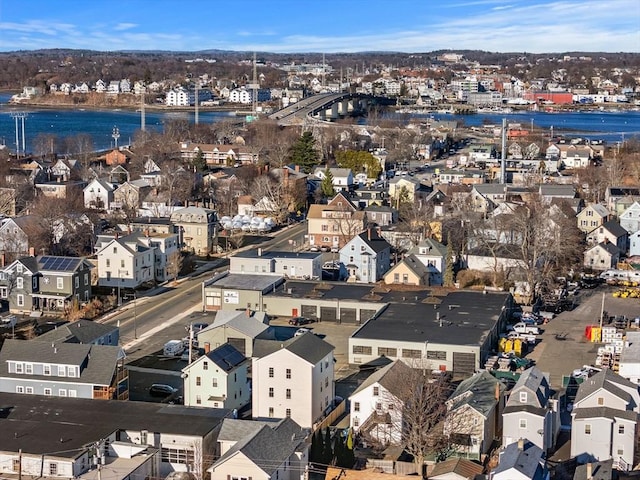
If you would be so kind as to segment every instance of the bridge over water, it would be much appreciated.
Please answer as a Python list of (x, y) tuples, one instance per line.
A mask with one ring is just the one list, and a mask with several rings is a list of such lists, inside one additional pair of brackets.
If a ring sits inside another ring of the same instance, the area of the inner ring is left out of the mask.
[(309, 117), (320, 120), (331, 121), (351, 115), (357, 115), (363, 113), (372, 105), (393, 105), (395, 100), (384, 97), (378, 97), (371, 95), (352, 93), (331, 93), (329, 94), (320, 94), (307, 97), (280, 110), (269, 115), (270, 119), (277, 120), (278, 124), (284, 126), (301, 124)]

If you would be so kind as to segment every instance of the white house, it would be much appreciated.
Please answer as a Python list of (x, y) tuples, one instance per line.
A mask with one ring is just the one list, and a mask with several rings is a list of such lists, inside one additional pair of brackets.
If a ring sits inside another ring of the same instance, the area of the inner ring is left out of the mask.
[[(353, 189), (354, 185), (354, 178), (351, 169), (347, 168), (328, 168), (329, 171), (332, 177), (332, 184), (336, 192), (341, 191), (349, 191)], [(314, 172), (314, 175), (321, 180), (325, 180), (327, 167), (317, 167)]]
[(509, 444), (499, 453), (499, 464), (491, 473), (490, 479), (494, 480), (548, 480), (550, 476), (544, 457), (543, 449), (524, 438)]
[(629, 256), (633, 256), (640, 255), (640, 230), (639, 230), (630, 235), (629, 240)]
[(560, 428), (560, 417), (558, 401), (554, 398), (555, 392), (551, 390), (548, 376), (535, 367), (531, 367), (522, 374), (511, 391), (503, 413), (503, 446), (517, 441), (521, 438), (526, 438), (544, 451), (549, 451), (554, 445)]
[(640, 332), (631, 331), (627, 331), (625, 342), (620, 355), (619, 368), (618, 372), (620, 376), (636, 384), (640, 384)]
[(634, 467), (638, 412), (640, 412), (640, 395), (637, 385), (608, 369), (602, 371), (587, 379), (579, 386), (572, 411), (571, 446), (571, 457), (582, 463), (592, 460), (600, 461), (613, 459), (614, 468), (625, 471)]
[(98, 261), (98, 284), (103, 287), (136, 288), (146, 282), (154, 280), (154, 271), (155, 247), (148, 247), (138, 243), (136, 239), (126, 239), (115, 238), (109, 242), (97, 253)]
[(615, 268), (620, 258), (620, 251), (615, 244), (608, 242), (603, 242), (592, 247), (584, 252), (584, 266), (591, 269), (600, 271)]
[(252, 101), (252, 92), (243, 87), (241, 88), (230, 91), (228, 99), (230, 103), (250, 104)]
[(221, 455), (208, 470), (211, 480), (249, 479), (276, 480), (302, 480), (306, 477), (309, 444), (304, 441), (308, 433), (291, 419), (285, 419), (278, 422), (249, 421), (226, 418), (223, 422), (218, 435), (218, 446)]
[(253, 349), (252, 374), (252, 414), (254, 419), (283, 418), (289, 417), (304, 428), (311, 428), (322, 416), (324, 412), (334, 401), (334, 367), (333, 346), (309, 332), (286, 341), (256, 340)]
[(400, 444), (402, 437), (402, 402), (395, 392), (401, 387), (403, 379), (409, 378), (410, 367), (402, 361), (396, 360), (372, 374), (357, 388), (349, 398), (350, 406), (350, 427), (356, 432), (384, 444)]
[(237, 349), (230, 343), (226, 343), (200, 357), (182, 370), (184, 401), (185, 406), (202, 406), (216, 408), (239, 409), (251, 401), (250, 389), (247, 377), (248, 373), (249, 360)]
[(619, 216), (620, 225), (630, 234), (631, 234), (640, 230), (640, 202), (635, 201)]
[(409, 250), (408, 255), (412, 254), (429, 270), (429, 285), (443, 285), (443, 275), (446, 269), (447, 253), (447, 247), (433, 238), (428, 238), (419, 242), (416, 246)]
[(83, 189), (84, 203), (85, 208), (94, 209), (109, 210), (111, 203), (114, 198), (114, 192), (115, 188), (113, 184), (104, 180), (95, 178)]
[(391, 258), (391, 246), (385, 239), (378, 235), (377, 231), (372, 229), (367, 230), (353, 237), (340, 251), (340, 260), (346, 267), (349, 276), (348, 280), (360, 283), (373, 283), (381, 279), (384, 274), (389, 270)]

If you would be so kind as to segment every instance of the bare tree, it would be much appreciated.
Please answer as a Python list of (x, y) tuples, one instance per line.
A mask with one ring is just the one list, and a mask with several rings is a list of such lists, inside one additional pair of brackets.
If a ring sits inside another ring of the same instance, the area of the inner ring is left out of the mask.
[(173, 283), (175, 284), (180, 273), (183, 267), (184, 259), (181, 252), (175, 251), (167, 256), (166, 265), (166, 271), (168, 276), (173, 278)]

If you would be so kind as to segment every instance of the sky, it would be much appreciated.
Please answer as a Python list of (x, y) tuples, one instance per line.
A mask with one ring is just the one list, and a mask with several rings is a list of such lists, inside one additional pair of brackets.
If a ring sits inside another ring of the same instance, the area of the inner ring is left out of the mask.
[(428, 52), (443, 49), (466, 49), (499, 52), (559, 53), (568, 51), (587, 52), (640, 52), (640, 0), (319, 0), (314, 1), (288, 0), (190, 0), (111, 0), (107, 1), (45, 0), (0, 0), (0, 51), (31, 50), (46, 48), (86, 49), (103, 51), (138, 50), (198, 51), (212, 49), (282, 53), (311, 52), (335, 53), (373, 51)]

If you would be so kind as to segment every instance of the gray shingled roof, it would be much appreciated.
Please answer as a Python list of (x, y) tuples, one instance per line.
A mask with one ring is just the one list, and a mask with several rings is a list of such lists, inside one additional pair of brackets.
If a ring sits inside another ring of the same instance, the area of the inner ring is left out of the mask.
[(374, 252), (378, 253), (385, 250), (391, 249), (391, 245), (382, 237), (378, 235), (376, 231), (372, 229), (367, 229), (369, 230), (363, 232), (358, 235)]
[(253, 349), (253, 356), (259, 358), (265, 357), (283, 348), (288, 350), (295, 355), (308, 362), (314, 365), (323, 358), (333, 351), (334, 347), (313, 333), (308, 333), (295, 337), (286, 341), (270, 340), (256, 340)]
[(593, 480), (613, 480), (618, 478), (617, 471), (613, 469), (613, 459), (609, 459), (609, 460), (597, 462), (591, 462), (591, 476), (587, 477), (587, 464), (577, 466), (575, 472), (573, 479), (576, 480), (582, 480), (586, 479)]
[[(479, 412), (486, 418), (493, 409), (499, 400), (496, 397), (496, 387), (499, 395), (504, 390), (504, 386), (492, 375), (486, 371), (482, 371), (461, 382), (449, 399), (452, 404), (452, 409), (456, 409), (464, 405), (468, 405)], [(472, 395), (465, 395), (468, 391)]]
[(249, 435), (253, 436), (265, 425), (274, 428), (282, 421), (262, 421), (254, 420), (250, 421), (237, 419), (225, 418), (223, 421), (218, 437), (218, 441), (234, 441), (236, 442), (244, 439)]
[(36, 338), (36, 341), (44, 342), (89, 344), (94, 342), (95, 340), (118, 330), (117, 327), (107, 325), (83, 319), (57, 327)]
[(403, 376), (406, 377), (411, 368), (402, 361), (400, 360), (396, 360), (371, 374), (352, 394), (352, 396), (377, 383), (382, 386), (388, 391), (393, 394), (396, 386), (398, 385), (398, 378)]
[(609, 220), (601, 226), (607, 230), (616, 237), (621, 237), (627, 235), (628, 233), (617, 221), (613, 220)]
[(223, 326), (234, 329), (246, 335), (251, 338), (255, 338), (270, 327), (253, 316), (247, 317), (245, 311), (229, 311), (221, 310), (216, 313), (216, 317), (213, 324), (202, 330), (199, 334), (210, 331)]
[(606, 419), (620, 418), (635, 422), (638, 420), (638, 415), (636, 412), (628, 410), (623, 410), (607, 407), (586, 407), (582, 408), (576, 408), (573, 410), (575, 419), (608, 418)]
[(633, 400), (630, 394), (618, 385), (620, 385), (626, 388), (635, 390), (639, 389), (637, 385), (622, 377), (609, 369), (604, 369), (581, 383), (578, 389), (574, 403), (577, 404), (600, 389), (604, 389), (628, 403), (632, 402)]
[[(64, 382), (81, 383), (106, 386), (110, 385), (119, 359), (124, 357), (124, 352), (120, 346), (91, 345), (70, 343), (62, 343), (52, 344), (43, 342), (6, 339), (0, 351), (0, 377), (11, 378), (24, 378), (26, 374), (13, 374), (8, 372), (8, 361), (31, 362), (72, 365), (81, 365), (86, 362), (86, 367), (82, 369), (79, 377), (64, 377)], [(51, 381), (55, 376), (29, 375), (29, 379)]]
[(494, 474), (505, 472), (511, 469), (515, 469), (528, 479), (535, 480), (543, 480), (545, 471), (541, 463), (543, 459), (543, 450), (529, 441), (525, 440), (523, 445), (523, 449), (520, 451), (518, 442), (509, 444), (500, 455), (499, 465), (493, 470)]
[(508, 406), (521, 405), (514, 394), (523, 387), (531, 391), (536, 395), (537, 401), (539, 407), (546, 407), (548, 400), (551, 395), (551, 393), (548, 381), (544, 373), (534, 366), (528, 369), (523, 372), (513, 388), (509, 401), (507, 403)]

